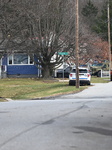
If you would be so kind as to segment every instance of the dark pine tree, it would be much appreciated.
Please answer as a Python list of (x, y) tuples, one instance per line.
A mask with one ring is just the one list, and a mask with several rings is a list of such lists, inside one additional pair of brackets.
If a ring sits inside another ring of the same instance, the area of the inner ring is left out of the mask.
[[(95, 21), (95, 24), (92, 29), (94, 30), (92, 31), (94, 31), (100, 35), (104, 40), (108, 40), (108, 24), (107, 9), (107, 2), (106, 2), (103, 7), (101, 13), (102, 14), (98, 17), (97, 18)], [(110, 7), (110, 26), (111, 34), (112, 32), (112, 0), (109, 1)], [(112, 34), (111, 35), (111, 44), (112, 42)]]
[(98, 12), (98, 8), (95, 6), (94, 5), (91, 1), (92, 0), (89, 0), (85, 6), (82, 10), (82, 12), (83, 16), (87, 17), (92, 16), (96, 16)]

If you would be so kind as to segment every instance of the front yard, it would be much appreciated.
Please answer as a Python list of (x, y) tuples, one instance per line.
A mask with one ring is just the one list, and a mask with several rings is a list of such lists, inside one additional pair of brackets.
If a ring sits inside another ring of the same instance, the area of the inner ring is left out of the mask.
[[(64, 82), (59, 82), (59, 79), (51, 80), (33, 79), (28, 79), (14, 78), (12, 79), (9, 78), (5, 79), (0, 79), (0, 101), (3, 101), (7, 99), (14, 99), (12, 100), (19, 99), (40, 99), (44, 97), (55, 96), (62, 94), (75, 93), (81, 91), (86, 88), (88, 87), (86, 86), (80, 86), (79, 90), (78, 88), (77, 90), (75, 86), (70, 86), (68, 85), (68, 81)], [(97, 82), (108, 82), (108, 80), (106, 80), (99, 78), (92, 78), (92, 83)]]

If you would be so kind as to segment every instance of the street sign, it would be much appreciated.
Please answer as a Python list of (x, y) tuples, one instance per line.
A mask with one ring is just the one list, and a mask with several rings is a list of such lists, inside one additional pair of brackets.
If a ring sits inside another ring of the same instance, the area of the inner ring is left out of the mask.
[(68, 55), (70, 53), (66, 52), (58, 52), (59, 55)]

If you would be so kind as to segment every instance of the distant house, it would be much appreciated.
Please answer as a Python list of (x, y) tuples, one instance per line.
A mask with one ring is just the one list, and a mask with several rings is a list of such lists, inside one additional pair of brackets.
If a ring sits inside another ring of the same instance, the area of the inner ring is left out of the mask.
[(28, 78), (39, 77), (41, 73), (40, 69), (38, 69), (36, 65), (34, 63), (32, 59), (29, 55), (22, 53), (14, 53), (12, 54), (5, 54), (1, 59), (1, 78), (7, 78), (5, 77), (14, 78)]

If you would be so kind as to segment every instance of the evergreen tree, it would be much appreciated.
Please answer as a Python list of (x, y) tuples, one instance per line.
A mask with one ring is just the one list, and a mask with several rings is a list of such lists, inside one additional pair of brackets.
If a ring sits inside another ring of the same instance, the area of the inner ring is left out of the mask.
[(88, 17), (92, 16), (96, 16), (98, 12), (98, 8), (95, 6), (94, 5), (91, 1), (92, 0), (89, 0), (85, 6), (82, 10), (82, 12), (83, 16)]
[[(95, 25), (92, 27), (93, 31), (94, 31), (100, 35), (103, 39), (108, 40), (108, 24), (107, 9), (107, 2), (106, 2), (103, 7), (102, 12), (101, 10), (101, 15), (98, 17), (97, 18), (95, 21)], [(111, 0), (109, 1), (110, 5), (110, 26), (111, 34), (112, 32), (112, 1)], [(112, 34), (111, 35), (111, 44), (112, 42)]]

